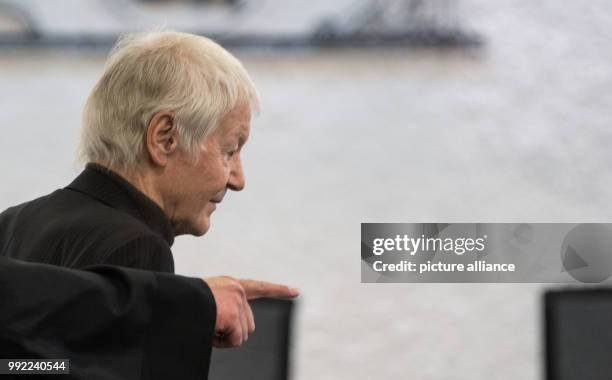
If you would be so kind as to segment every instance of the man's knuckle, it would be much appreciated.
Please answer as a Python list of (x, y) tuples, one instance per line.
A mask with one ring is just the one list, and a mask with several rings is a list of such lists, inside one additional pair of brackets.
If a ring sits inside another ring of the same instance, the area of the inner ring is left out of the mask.
[(225, 275), (221, 275), (220, 277), (219, 275), (219, 279), (226, 282), (231, 281), (233, 281), (233, 278), (229, 276)]
[(239, 284), (241, 283), (236, 282), (232, 284), (232, 289), (240, 298), (244, 297), (246, 293), (244, 287)]

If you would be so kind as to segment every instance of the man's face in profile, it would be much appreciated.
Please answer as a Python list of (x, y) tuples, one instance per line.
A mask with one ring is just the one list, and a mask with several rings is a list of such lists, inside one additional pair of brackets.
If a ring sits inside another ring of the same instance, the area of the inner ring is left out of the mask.
[(189, 234), (200, 236), (207, 232), (210, 226), (210, 218), (212, 213), (223, 198), (228, 189), (236, 191), (242, 190), (246, 184), (240, 156), (242, 146), (246, 143), (250, 130), (251, 111), (249, 104), (239, 104), (221, 120), (218, 128), (202, 142), (198, 156), (198, 161), (194, 166), (193, 159), (185, 150), (180, 149), (175, 157), (169, 161), (168, 172), (171, 179), (167, 184), (164, 202), (171, 206), (167, 209), (173, 210), (173, 214), (168, 216), (171, 220), (176, 235)]

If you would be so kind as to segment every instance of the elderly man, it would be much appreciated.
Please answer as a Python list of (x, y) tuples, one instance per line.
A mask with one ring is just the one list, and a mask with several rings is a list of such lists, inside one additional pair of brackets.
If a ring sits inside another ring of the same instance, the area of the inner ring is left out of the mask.
[[(249, 135), (251, 111), (259, 106), (256, 90), (248, 74), (239, 61), (217, 44), (205, 38), (177, 32), (154, 32), (122, 38), (113, 51), (101, 78), (95, 86), (85, 106), (80, 152), (87, 163), (86, 168), (71, 184), (48, 195), (8, 209), (0, 215), (0, 253), (17, 259), (79, 268), (94, 264), (108, 264), (173, 273), (174, 263), (170, 248), (175, 236), (183, 234), (202, 235), (209, 229), (211, 215), (228, 190), (241, 191), (246, 184), (239, 154)], [(283, 286), (253, 281), (239, 281), (224, 276), (206, 279), (216, 303), (215, 344), (220, 347), (240, 345), (255, 328), (247, 298), (250, 292), (271, 296), (294, 297), (298, 291)]]

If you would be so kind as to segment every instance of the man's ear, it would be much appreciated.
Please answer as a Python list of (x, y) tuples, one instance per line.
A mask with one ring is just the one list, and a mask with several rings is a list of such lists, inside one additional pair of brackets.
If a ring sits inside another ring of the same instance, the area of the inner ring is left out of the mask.
[(155, 166), (165, 166), (170, 155), (176, 151), (178, 144), (178, 138), (175, 125), (174, 113), (170, 112), (159, 112), (154, 114), (149, 123), (146, 136), (146, 147), (150, 159)]

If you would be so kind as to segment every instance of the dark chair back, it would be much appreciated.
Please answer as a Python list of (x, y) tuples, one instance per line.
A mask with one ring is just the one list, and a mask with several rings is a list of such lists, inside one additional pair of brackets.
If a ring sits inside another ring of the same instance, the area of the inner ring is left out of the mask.
[(612, 288), (589, 288), (585, 289), (551, 291), (545, 294), (545, 338), (546, 380), (612, 380)]
[(242, 347), (230, 349), (213, 349), (209, 380), (289, 380), (289, 362), (291, 330), (291, 320), (294, 302), (290, 300), (264, 299), (251, 301), (251, 306), (255, 317), (256, 330)]

